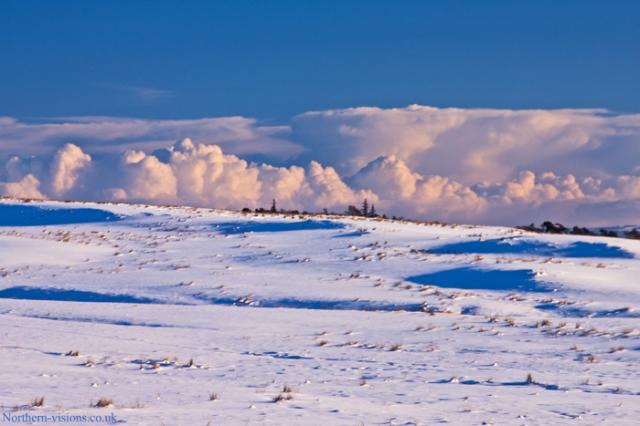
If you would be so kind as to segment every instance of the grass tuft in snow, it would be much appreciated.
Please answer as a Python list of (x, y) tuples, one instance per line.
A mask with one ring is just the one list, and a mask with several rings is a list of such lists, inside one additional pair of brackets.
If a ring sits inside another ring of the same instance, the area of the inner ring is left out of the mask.
[(289, 385), (285, 384), (284, 386), (283, 384), (282, 392), (273, 398), (272, 402), (275, 403), (283, 402), (284, 401), (293, 399), (292, 390), (292, 389)]
[(44, 405), (45, 398), (43, 397), (38, 397), (34, 399), (31, 404), (32, 407), (43, 407)]
[(273, 398), (272, 402), (274, 403), (278, 403), (293, 399), (293, 395), (289, 393), (281, 393), (279, 394)]
[(104, 408), (113, 407), (114, 404), (112, 399), (104, 398), (100, 398), (96, 403), (92, 405), (93, 407), (98, 408)]

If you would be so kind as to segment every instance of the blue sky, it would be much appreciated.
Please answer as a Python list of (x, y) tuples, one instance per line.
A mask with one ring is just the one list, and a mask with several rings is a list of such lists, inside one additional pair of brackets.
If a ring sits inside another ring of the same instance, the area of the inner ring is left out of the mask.
[(268, 206), (274, 197), (282, 207), (316, 211), (326, 208), (339, 212), (368, 198), (380, 211), (411, 217), (462, 223), (523, 224), (550, 219), (571, 224), (594, 225), (637, 223), (640, 207), (640, 1), (539, 0), (479, 1), (332, 1), (64, 1), (3, 0), (0, 5), (0, 195), (33, 198), (91, 199), (233, 208)]
[(179, 118), (242, 115), (278, 123), (304, 111), (370, 105), (382, 107), (405, 106), (413, 103), (440, 106), (520, 108), (599, 107), (621, 112), (640, 112), (640, 24), (640, 1), (269, 1), (170, 2), (166, 1), (104, 2), (92, 1), (4, 1), (0, 5), (0, 115), (29, 119), (37, 117), (99, 115), (156, 118)]

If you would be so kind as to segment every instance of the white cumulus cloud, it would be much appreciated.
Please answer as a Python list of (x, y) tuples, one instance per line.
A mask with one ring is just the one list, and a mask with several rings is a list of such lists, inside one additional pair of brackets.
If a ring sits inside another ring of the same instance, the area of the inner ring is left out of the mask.
[(144, 120), (95, 117), (27, 123), (10, 118), (0, 118), (0, 194), (11, 196), (113, 200), (194, 205), (225, 208), (268, 207), (274, 198), (282, 208), (315, 211), (326, 209), (339, 212), (366, 199), (380, 212), (422, 219), (491, 224), (520, 224), (548, 219), (583, 225), (640, 223), (637, 207), (640, 203), (640, 114), (617, 115), (601, 110), (516, 110), (440, 108), (412, 106), (405, 108), (355, 108), (304, 113), (293, 118), (290, 125), (266, 126), (251, 118), (229, 117), (194, 120)]

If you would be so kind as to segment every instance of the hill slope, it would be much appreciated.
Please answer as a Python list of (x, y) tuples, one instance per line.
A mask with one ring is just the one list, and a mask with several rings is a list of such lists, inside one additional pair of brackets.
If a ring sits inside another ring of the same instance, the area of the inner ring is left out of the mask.
[[(391, 424), (452, 422), (456, 424), (548, 424), (576, 420), (629, 424), (640, 415), (640, 379), (636, 373), (640, 355), (640, 241), (593, 237), (536, 235), (509, 228), (466, 226), (431, 226), (387, 221), (325, 217), (258, 216), (200, 209), (77, 203), (0, 203), (0, 307), (2, 339), (0, 366), (2, 410), (35, 415), (101, 415), (112, 413), (129, 424), (241, 424), (260, 422), (270, 424)], [(113, 408), (89, 408), (101, 398), (113, 399)], [(24, 404), (44, 395), (45, 407), (34, 409)]]

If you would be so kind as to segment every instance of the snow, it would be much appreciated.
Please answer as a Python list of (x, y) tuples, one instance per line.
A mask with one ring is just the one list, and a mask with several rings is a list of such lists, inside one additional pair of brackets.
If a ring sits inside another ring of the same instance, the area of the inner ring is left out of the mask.
[[(86, 203), (21, 202), (0, 201), (0, 375), (3, 385), (0, 401), (6, 413), (101, 415), (114, 413), (120, 421), (135, 425), (196, 424), (545, 424), (575, 423), (633, 424), (640, 414), (640, 379), (636, 370), (640, 356), (640, 241), (599, 237), (533, 234), (512, 228), (432, 225), (340, 217), (264, 216), (206, 209)], [(113, 407), (91, 407), (101, 398), (113, 399)], [(31, 400), (44, 396), (45, 407), (30, 407)]]

